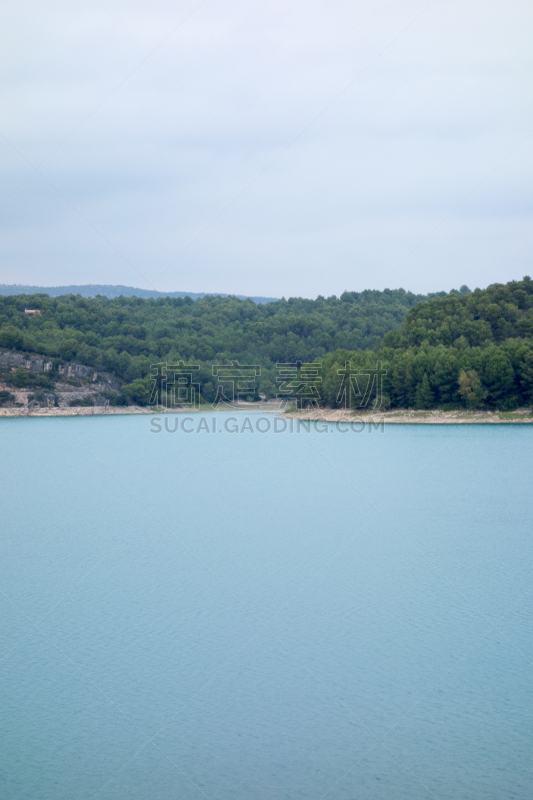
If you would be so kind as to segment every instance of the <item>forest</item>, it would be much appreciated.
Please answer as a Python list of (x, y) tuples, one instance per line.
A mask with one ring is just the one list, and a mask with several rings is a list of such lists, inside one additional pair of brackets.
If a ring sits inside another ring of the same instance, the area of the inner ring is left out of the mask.
[[(234, 361), (262, 366), (258, 392), (269, 397), (276, 396), (276, 362), (310, 361), (336, 349), (364, 349), (372, 347), (387, 333), (399, 327), (411, 308), (427, 297), (400, 290), (346, 292), (340, 297), (319, 297), (315, 300), (296, 298), (261, 304), (232, 297), (208, 296), (194, 300), (190, 298), (82, 297), (77, 294), (51, 298), (45, 294), (0, 296), (0, 347), (44, 355), (58, 362), (74, 361), (114, 375), (123, 383), (122, 398), (141, 403), (148, 401), (151, 365), (158, 362), (176, 363), (181, 361), (199, 364), (203, 398), (209, 403), (216, 395), (211, 365)], [(37, 309), (42, 313), (31, 316), (24, 313), (25, 309)], [(48, 383), (54, 377), (52, 373), (47, 378)]]
[[(278, 363), (313, 363), (319, 379), (312, 388), (295, 390), (293, 399), (304, 405), (309, 398), (322, 406), (364, 408), (494, 408), (510, 410), (533, 401), (533, 282), (527, 276), (522, 280), (471, 291), (465, 285), (458, 291), (425, 296), (399, 290), (345, 292), (340, 298), (286, 299), (260, 305), (233, 297), (208, 296), (195, 300), (188, 298), (84, 298), (76, 294), (52, 298), (44, 294), (0, 296), (0, 347), (49, 357), (54, 363), (77, 362), (114, 375), (121, 382), (120, 392), (114, 392), (113, 402), (146, 404), (150, 401), (152, 365), (160, 362), (197, 364), (203, 400), (213, 402), (217, 388), (211, 365), (232, 363), (261, 366), (261, 373), (250, 399), (275, 397), (280, 387)], [(35, 385), (50, 386), (55, 374), (53, 369), (49, 374), (30, 378)], [(26, 380), (20, 369), (10, 375), (13, 383)], [(24, 313), (25, 308), (39, 309), (42, 313), (31, 316)], [(347, 379), (347, 369), (362, 375)], [(10, 376), (4, 373), (0, 377), (8, 384)]]
[[(319, 359), (322, 365), (321, 405), (335, 407), (363, 407), (432, 409), (450, 410), (458, 407), (509, 410), (533, 403), (533, 281), (527, 276), (521, 281), (499, 284), (461, 295), (454, 293), (422, 302), (409, 311), (403, 323), (397, 330), (387, 333), (373, 350), (336, 350)], [(360, 400), (357, 395), (357, 387), (353, 386), (352, 403), (347, 403), (347, 394), (342, 389), (342, 375), (347, 363), (356, 369), (374, 369), (379, 362), (380, 380), (373, 374), (354, 380), (359, 384)]]

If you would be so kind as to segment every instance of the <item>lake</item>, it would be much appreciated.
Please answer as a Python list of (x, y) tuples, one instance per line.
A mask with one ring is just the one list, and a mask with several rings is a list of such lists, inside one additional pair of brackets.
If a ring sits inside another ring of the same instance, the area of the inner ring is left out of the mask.
[(0, 571), (0, 796), (5, 800), (322, 800), (461, 800), (530, 799), (533, 782), (533, 662), (531, 481), (533, 473), (533, 427), (526, 425), (390, 425), (384, 430), (339, 430), (327, 423), (299, 431), (274, 432), (270, 416), (220, 413), (207, 415), (199, 432), (199, 415), (173, 433), (149, 416), (14, 418), (0, 420), (2, 523)]

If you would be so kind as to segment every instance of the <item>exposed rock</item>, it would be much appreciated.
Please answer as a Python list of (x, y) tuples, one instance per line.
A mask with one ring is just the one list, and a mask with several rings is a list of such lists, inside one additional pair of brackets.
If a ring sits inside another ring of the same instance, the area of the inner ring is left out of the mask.
[[(77, 380), (97, 384), (106, 389), (120, 389), (120, 383), (116, 378), (106, 372), (99, 372), (91, 367), (73, 362), (68, 362), (63, 364), (59, 364), (57, 368), (58, 373), (66, 380)], [(14, 370), (21, 366), (33, 373), (40, 373), (47, 372), (53, 369), (54, 365), (53, 361), (42, 356), (14, 351), (0, 350), (0, 368)], [(93, 387), (98, 390), (98, 386)]]
[(33, 399), (28, 401), (28, 408), (53, 408), (58, 405), (57, 398), (55, 394), (44, 392), (40, 392), (33, 395)]
[(91, 368), (80, 364), (72, 363), (63, 364), (58, 366), (58, 372), (68, 378), (72, 378), (82, 380), (89, 378), (93, 381), (96, 381), (99, 377), (97, 372)]
[(34, 355), (12, 351), (4, 351), (0, 353), (0, 367), (6, 369), (15, 369), (21, 365), (32, 372), (39, 373), (45, 372), (51, 370), (53, 366), (53, 362), (42, 357)]

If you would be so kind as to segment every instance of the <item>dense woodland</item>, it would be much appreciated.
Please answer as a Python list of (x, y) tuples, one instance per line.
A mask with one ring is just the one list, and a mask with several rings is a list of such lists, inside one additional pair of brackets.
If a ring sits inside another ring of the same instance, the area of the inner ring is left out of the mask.
[[(409, 310), (426, 297), (401, 290), (386, 290), (343, 294), (340, 299), (334, 297), (311, 300), (293, 298), (260, 305), (233, 297), (208, 296), (194, 301), (189, 298), (85, 298), (73, 295), (52, 298), (44, 294), (0, 296), (0, 346), (45, 355), (57, 360), (78, 362), (115, 375), (127, 385), (122, 395), (137, 402), (146, 402), (151, 364), (161, 361), (175, 363), (180, 360), (201, 365), (200, 379), (205, 400), (211, 401), (215, 394), (211, 365), (228, 363), (235, 359), (244, 364), (258, 364), (263, 368), (258, 391), (267, 396), (276, 395), (276, 363), (298, 360), (309, 362), (339, 348), (364, 349), (374, 346), (384, 334), (399, 327)], [(43, 314), (30, 317), (23, 313), (25, 308), (39, 309)]]
[[(339, 372), (348, 361), (354, 366), (374, 367), (379, 360), (385, 372), (381, 408), (434, 408), (451, 409), (459, 407), (509, 410), (533, 403), (533, 281), (526, 276), (523, 281), (492, 285), (488, 288), (461, 295), (454, 293), (419, 304), (411, 310), (398, 330), (387, 333), (374, 351), (352, 351), (340, 350), (328, 354), (322, 359), (324, 375), (320, 402), (331, 407), (343, 406), (345, 401), (339, 391)], [(365, 388), (363, 384), (360, 388), (364, 400)]]
[[(210, 296), (194, 301), (188, 298), (84, 298), (72, 295), (53, 298), (44, 295), (0, 297), (0, 347), (46, 355), (56, 362), (75, 361), (115, 375), (123, 386), (115, 401), (148, 403), (151, 383), (150, 366), (159, 361), (199, 363), (203, 399), (213, 401), (216, 389), (211, 367), (213, 363), (224, 364), (236, 359), (242, 364), (258, 364), (263, 368), (257, 391), (268, 398), (277, 395), (276, 362), (316, 362), (322, 379), (317, 389), (322, 404), (334, 407), (346, 404), (347, 395), (342, 393), (342, 371), (348, 362), (352, 368), (374, 368), (378, 360), (386, 374), (382, 380), (381, 408), (411, 407), (420, 408), (498, 408), (508, 410), (533, 402), (533, 281), (526, 279), (471, 292), (467, 289), (425, 297), (400, 290), (369, 291), (313, 300), (294, 298), (256, 306), (251, 300)], [(378, 380), (370, 397), (363, 377), (356, 380), (363, 405), (370, 407), (374, 401)], [(30, 378), (36, 386), (54, 380), (54, 372)], [(17, 374), (0, 376), (4, 381), (26, 381), (19, 369)], [(39, 308), (44, 313), (30, 317), (24, 314), (24, 308)], [(354, 392), (348, 404), (358, 407)]]

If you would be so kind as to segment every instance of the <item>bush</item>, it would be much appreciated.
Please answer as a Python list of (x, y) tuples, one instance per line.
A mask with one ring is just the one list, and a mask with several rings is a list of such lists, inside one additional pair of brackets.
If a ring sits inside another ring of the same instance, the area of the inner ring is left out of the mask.
[(19, 366), (11, 373), (10, 378), (10, 383), (18, 388), (26, 387), (29, 381), (29, 374), (27, 369), (22, 366)]
[(143, 406), (148, 404), (151, 392), (151, 378), (145, 378), (143, 379), (137, 379), (128, 384), (124, 385), (121, 389), (121, 393), (127, 404), (133, 402)]
[(3, 405), (8, 402), (12, 402), (16, 400), (15, 395), (14, 395), (10, 392), (6, 390), (1, 390), (0, 393), (0, 405)]
[(126, 400), (119, 392), (115, 390), (104, 392), (102, 396), (107, 400), (110, 406), (119, 406), (127, 404)]
[(92, 395), (87, 395), (81, 398), (76, 398), (69, 402), (69, 407), (89, 407), (95, 405), (94, 398)]

